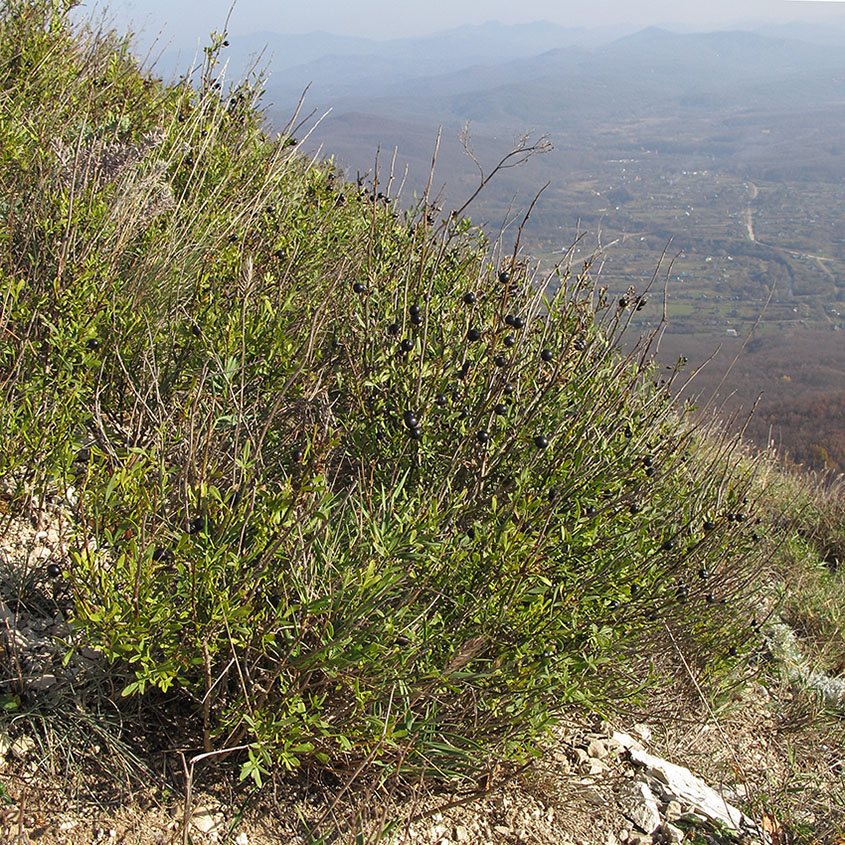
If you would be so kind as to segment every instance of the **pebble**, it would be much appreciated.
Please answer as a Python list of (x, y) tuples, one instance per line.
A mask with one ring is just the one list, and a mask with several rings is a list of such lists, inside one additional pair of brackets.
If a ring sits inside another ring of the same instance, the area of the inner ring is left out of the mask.
[(191, 824), (201, 832), (206, 834), (210, 834), (217, 831), (223, 824), (223, 816), (219, 813), (206, 808), (199, 808), (192, 813)]
[(663, 832), (666, 840), (668, 840), (668, 845), (680, 845), (683, 843), (685, 835), (683, 831), (671, 824), (667, 823), (663, 828)]
[(35, 740), (30, 737), (25, 735), (12, 742), (10, 749), (12, 755), (19, 760), (23, 760), (36, 746)]
[(675, 800), (670, 800), (664, 809), (663, 814), (667, 821), (674, 821), (681, 817), (683, 811), (680, 803)]
[(588, 744), (587, 752), (590, 757), (602, 760), (608, 756), (608, 750), (604, 742), (598, 739), (595, 739)]

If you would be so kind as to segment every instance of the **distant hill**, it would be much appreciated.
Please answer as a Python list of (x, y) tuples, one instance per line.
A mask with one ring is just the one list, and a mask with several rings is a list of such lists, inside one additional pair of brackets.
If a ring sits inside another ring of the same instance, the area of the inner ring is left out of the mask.
[[(612, 25), (592, 29), (565, 27), (545, 21), (512, 25), (490, 21), (479, 25), (466, 25), (425, 36), (385, 40), (343, 36), (319, 31), (303, 34), (285, 34), (263, 31), (243, 36), (230, 36), (226, 58), (229, 78), (238, 79), (254, 65), (257, 57), (262, 56), (259, 65), (268, 67), (276, 76), (274, 84), (300, 90), (312, 82), (316, 89), (321, 83), (335, 88), (342, 82), (350, 87), (363, 82), (370, 92), (380, 81), (397, 82), (397, 74), (402, 78), (422, 77), (451, 71), (477, 64), (499, 64), (518, 57), (535, 56), (556, 48), (579, 45), (596, 46), (608, 43), (631, 31), (631, 27)], [(166, 76), (183, 71), (195, 53), (195, 47), (175, 46), (165, 51), (158, 65), (159, 71)], [(355, 81), (348, 76), (350, 69), (355, 75)], [(390, 63), (389, 72), (385, 77), (386, 63)]]

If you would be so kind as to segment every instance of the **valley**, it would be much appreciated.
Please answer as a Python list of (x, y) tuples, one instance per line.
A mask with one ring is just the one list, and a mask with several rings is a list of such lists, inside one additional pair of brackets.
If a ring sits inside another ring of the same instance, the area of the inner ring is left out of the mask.
[[(717, 391), (709, 405), (724, 405), (727, 414), (758, 408), (748, 431), (761, 446), (775, 439), (793, 457), (818, 469), (845, 470), (845, 426), (841, 415), (845, 386), (845, 176), (845, 62), (838, 48), (747, 33), (680, 34), (652, 29), (592, 48), (576, 47), (401, 82), (402, 96), (384, 80), (372, 91), (334, 97), (319, 85), (307, 101), (319, 114), (328, 111), (303, 144), (314, 154), (331, 157), (352, 179), (371, 180), (377, 163), (382, 187), (392, 168), (396, 207), (409, 208), (427, 184), (438, 129), (442, 134), (432, 183), (443, 215), (460, 206), (478, 185), (479, 165), (486, 173), (525, 133), (548, 137), (555, 149), (496, 175), (466, 214), (509, 249), (534, 195), (546, 185), (523, 231), (520, 250), (541, 273), (563, 262), (590, 262), (611, 296), (651, 286), (649, 306), (631, 317), (632, 334), (661, 330), (660, 356), (670, 363), (683, 353), (694, 367), (710, 361), (695, 379), (700, 392)], [(268, 94), (278, 99), (267, 114), (278, 125), (289, 112), (297, 73), (287, 70), (283, 86), (268, 84)], [(726, 371), (743, 341), (752, 338), (727, 376)], [(823, 408), (805, 419), (802, 412), (814, 402)]]

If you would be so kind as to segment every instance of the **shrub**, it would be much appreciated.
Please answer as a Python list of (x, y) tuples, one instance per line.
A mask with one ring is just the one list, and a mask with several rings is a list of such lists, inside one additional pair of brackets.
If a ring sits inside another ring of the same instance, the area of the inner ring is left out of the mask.
[(345, 183), (332, 166), (306, 161), (288, 133), (272, 137), (262, 128), (257, 85), (241, 84), (223, 95), (216, 64), (221, 38), (207, 53), (200, 87), (161, 84), (136, 66), (125, 40), (71, 29), (59, 2), (4, 2), (0, 54), (6, 116), (0, 134), (4, 204), (2, 211), (2, 475), (18, 479), (20, 492), (75, 488), (74, 544), (68, 570), (76, 648), (96, 646), (111, 663), (123, 696), (153, 707), (156, 689), (190, 712), (206, 750), (249, 746), (240, 773), (259, 782), (275, 767), (317, 763), (340, 771), (365, 763), (393, 772), (471, 776), (490, 752), (524, 756), (548, 722), (572, 704), (599, 709), (634, 691), (623, 668), (627, 648), (658, 626), (677, 632), (702, 670), (723, 665), (747, 637), (754, 594), (749, 574), (763, 554), (748, 501), (754, 464), (732, 466), (735, 442), (707, 439), (674, 404), (642, 347), (626, 357), (616, 347), (631, 308), (605, 299), (588, 274), (560, 266), (544, 277), (458, 216), (438, 222), (424, 200), (402, 215), (382, 197)]

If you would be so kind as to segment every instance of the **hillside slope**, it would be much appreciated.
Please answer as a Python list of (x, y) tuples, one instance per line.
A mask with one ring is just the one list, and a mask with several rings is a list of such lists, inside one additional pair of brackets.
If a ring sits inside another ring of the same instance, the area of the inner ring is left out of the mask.
[[(280, 783), (313, 778), (366, 802), (374, 790), (473, 784), (530, 765), (561, 718), (641, 708), (682, 667), (707, 702), (723, 700), (765, 649), (764, 625), (781, 603), (802, 620), (809, 613), (772, 588), (799, 562), (828, 590), (842, 549), (841, 500), (795, 481), (790, 488), (771, 465), (736, 440), (698, 426), (670, 397), (684, 361), (665, 374), (649, 363), (649, 339), (623, 355), (618, 339), (649, 295), (648, 284), (610, 300), (584, 266), (532, 267), (520, 253), (518, 237), (482, 233), (462, 211), (443, 219), (426, 196), (404, 212), (393, 208), (390, 182), (350, 186), (336, 170), (301, 156), (291, 128), (274, 137), (262, 128), (259, 85), (246, 82), (224, 91), (219, 78), (225, 35), (212, 35), (199, 87), (161, 84), (138, 67), (124, 38), (68, 25), (63, 2), (6, 0), (0, 8), (0, 185), (0, 434), (8, 560), (3, 582), (2, 704), (9, 748), (41, 750), (35, 773), (83, 803), (158, 783), (161, 797), (182, 790), (188, 815), (200, 774), (268, 802)], [(354, 800), (345, 815), (325, 812), (308, 836), (348, 833), (357, 818)], [(523, 138), (504, 161), (526, 160), (543, 147)], [(18, 781), (36, 783), (24, 764), (10, 776), (8, 791), (19, 805)], [(37, 533), (17, 545), (11, 540), (29, 518)], [(801, 531), (804, 557), (782, 553)]]

